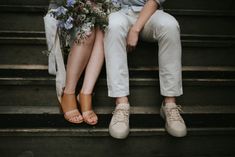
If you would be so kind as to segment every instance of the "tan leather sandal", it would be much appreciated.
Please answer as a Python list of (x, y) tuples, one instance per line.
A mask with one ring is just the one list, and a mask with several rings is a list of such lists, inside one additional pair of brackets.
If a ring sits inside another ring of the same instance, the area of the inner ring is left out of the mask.
[(61, 109), (64, 114), (64, 118), (68, 121), (72, 123), (78, 124), (83, 122), (83, 118), (77, 107), (77, 103), (75, 94), (69, 94), (63, 93), (63, 94), (61, 102)]
[(78, 99), (78, 100), (80, 103), (81, 110), (84, 122), (85, 122), (90, 125), (94, 125), (97, 124), (98, 120), (98, 118), (94, 111), (92, 109), (92, 95), (90, 94), (86, 94), (80, 93)]

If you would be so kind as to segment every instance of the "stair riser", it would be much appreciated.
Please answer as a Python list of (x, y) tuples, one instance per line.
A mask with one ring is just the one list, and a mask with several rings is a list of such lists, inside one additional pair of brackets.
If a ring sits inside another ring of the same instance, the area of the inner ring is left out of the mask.
[[(191, 46), (186, 46), (184, 41), (182, 41), (182, 65), (185, 66), (234, 66), (235, 64), (234, 59), (235, 61), (235, 47), (218, 47), (209, 47), (211, 46), (206, 47), (202, 47), (198, 46), (199, 47)], [(140, 67), (157, 66), (158, 64), (158, 56), (157, 52), (158, 52), (154, 45), (149, 45), (147, 48), (147, 45), (143, 45), (145, 46), (141, 46), (135, 51), (137, 52), (129, 53), (128, 59), (129, 67)]]
[[(235, 35), (235, 31), (234, 28), (235, 24), (233, 16), (229, 17), (221, 16), (202, 16), (182, 15), (175, 15), (176, 19), (178, 20), (181, 27), (181, 32), (185, 34), (209, 34), (216, 35), (214, 34), (221, 35)], [(44, 31), (43, 16), (45, 13), (41, 12), (29, 13), (22, 13), (16, 12), (10, 13), (4, 12), (0, 14), (0, 19), (5, 19), (0, 26), (0, 30), (16, 30), (27, 31)]]
[[(35, 156), (51, 157), (54, 156), (60, 157), (69, 156), (78, 156), (82, 157), (93, 156), (101, 157), (106, 156), (121, 157), (119, 156), (126, 157), (132, 156), (139, 157), (145, 156), (148, 157), (154, 157), (158, 156), (160, 157), (175, 156), (175, 154), (180, 154), (180, 156), (213, 156), (217, 157), (226, 156), (233, 156), (235, 153), (233, 147), (235, 144), (235, 136), (227, 135), (225, 134), (222, 136), (213, 135), (191, 136), (181, 139), (177, 139), (165, 134), (164, 135), (146, 136), (137, 137), (133, 136), (130, 137), (126, 140), (116, 140), (110, 137), (105, 136), (83, 137), (75, 137), (71, 136), (63, 137), (54, 137), (50, 136), (40, 137), (40, 133), (33, 137), (22, 137), (18, 136), (2, 137), (1, 138), (0, 148), (2, 157), (15, 157), (24, 152), (29, 151)], [(203, 143), (203, 146), (200, 145)]]
[(182, 51), (182, 64), (185, 66), (235, 66), (235, 47), (213, 47), (215, 48), (207, 47), (184, 47)]
[(220, 2), (222, 1), (216, 0), (195, 0), (179, 0), (175, 1), (167, 0), (166, 1), (164, 4), (164, 8), (175, 9), (185, 9), (208, 10), (234, 10), (235, 8), (235, 4), (233, 0), (229, 0), (223, 1), (223, 3)]
[[(35, 105), (40, 105), (44, 106), (51, 105), (59, 105), (56, 97), (55, 86), (30, 85), (32, 86), (8, 86), (1, 86), (0, 91), (0, 100), (1, 100), (0, 104), (5, 106), (10, 105), (24, 105), (28, 106)], [(184, 85), (184, 95), (178, 99), (178, 103), (182, 105), (227, 105), (232, 105), (231, 97), (234, 97), (235, 90), (235, 86), (223, 86), (220, 87), (216, 86), (202, 86), (196, 85), (198, 86)], [(141, 106), (145, 105), (150, 106), (160, 106), (162, 99), (159, 92), (159, 86), (155, 85), (131, 85), (131, 94), (129, 97), (130, 101), (133, 106)], [(113, 99), (107, 97), (107, 90), (106, 86), (101, 85), (97, 85), (95, 90), (95, 94), (93, 98), (94, 106), (105, 106), (114, 105)]]
[[(196, 9), (215, 10), (234, 10), (235, 6), (235, 4), (233, 0), (226, 0), (225, 2), (221, 3), (221, 1), (217, 0), (196, 0), (198, 1), (192, 0), (179, 0), (175, 1), (167, 0), (164, 4), (164, 8), (177, 9)], [(49, 0), (19, 0), (1, 0), (0, 3), (0, 5), (40, 5), (47, 6), (49, 2), (47, 1)], [(182, 5), (183, 4), (185, 5)]]
[(58, 103), (55, 90), (55, 87), (51, 86), (46, 86), (40, 85), (38, 86), (1, 86), (0, 92), (1, 94), (2, 100), (3, 98), (2, 104), (9, 105), (14, 105), (12, 104), (19, 105), (57, 105)]
[(27, 0), (19, 0), (21, 1), (17, 0), (1, 0), (0, 4), (3, 5), (42, 5), (44, 6), (49, 4), (49, 1), (47, 0), (29, 0), (31, 1)]
[(0, 14), (0, 19), (5, 19), (1, 21), (0, 30), (8, 30), (8, 31), (12, 30), (29, 31), (40, 31), (44, 30), (43, 13), (17, 13), (19, 12), (13, 13), (6, 13), (4, 12)]
[(24, 44), (7, 44), (3, 45), (3, 43), (0, 47), (0, 63), (3, 64), (29, 65), (30, 64), (47, 65), (48, 63), (48, 58), (46, 54), (43, 54), (43, 51), (48, 49), (47, 48), (46, 45), (40, 45), (34, 44), (36, 45)]
[[(235, 64), (234, 59), (235, 61), (235, 48), (233, 47), (204, 47), (186, 46), (184, 41), (182, 41), (183, 45), (182, 56), (182, 64), (185, 66), (234, 66)], [(45, 44), (3, 44), (0, 46), (0, 60), (0, 64), (5, 64), (30, 65), (30, 64), (47, 65), (48, 61), (47, 55), (46, 55), (41, 52), (48, 49)], [(129, 67), (150, 67), (158, 65), (157, 48), (153, 45), (155, 44), (143, 45), (140, 44), (136, 51), (128, 54), (128, 59)]]
[(234, 18), (233, 16), (229, 17), (225, 17), (223, 16), (219, 17), (201, 16), (177, 16), (179, 15), (175, 16), (179, 23), (181, 28), (181, 33), (188, 34), (201, 34), (220, 35), (235, 35), (235, 31), (234, 29), (235, 23)]

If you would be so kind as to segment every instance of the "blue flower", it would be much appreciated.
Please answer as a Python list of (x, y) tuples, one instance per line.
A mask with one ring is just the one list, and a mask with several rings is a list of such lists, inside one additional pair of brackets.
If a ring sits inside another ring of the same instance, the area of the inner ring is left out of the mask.
[(114, 3), (117, 4), (122, 2), (119, 1), (121, 0), (111, 0), (113, 4)]
[(68, 10), (62, 6), (60, 7), (58, 7), (55, 12), (57, 17), (61, 15), (61, 14), (65, 15)]
[(66, 6), (69, 7), (73, 6), (76, 2), (75, 0), (67, 0), (67, 2)]
[(73, 23), (72, 23), (74, 19), (70, 16), (65, 23), (64, 26), (66, 30), (70, 30), (73, 26)]
[(115, 7), (121, 7), (121, 0), (111, 0), (111, 1)]
[(58, 27), (60, 28), (64, 28), (64, 21), (59, 20), (57, 24)]

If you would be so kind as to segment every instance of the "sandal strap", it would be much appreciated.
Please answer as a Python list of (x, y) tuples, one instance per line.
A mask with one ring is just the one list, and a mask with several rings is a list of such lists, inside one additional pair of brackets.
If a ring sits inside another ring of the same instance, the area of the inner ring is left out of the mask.
[(71, 110), (64, 113), (65, 116), (74, 116), (72, 115), (76, 116), (77, 115), (81, 115), (78, 110), (79, 109), (73, 109), (75, 110)]
[(89, 110), (89, 111), (82, 112), (82, 114), (84, 117), (88, 117), (87, 116), (91, 118), (93, 117), (97, 117), (94, 111), (93, 110)]
[(82, 113), (84, 120), (87, 124), (94, 125), (97, 123), (98, 119), (98, 118), (94, 111), (92, 110), (83, 112)]
[(64, 115), (65, 119), (66, 119), (71, 122), (73, 122), (73, 120), (70, 120), (73, 118), (77, 116), (80, 120), (77, 122), (79, 123), (83, 121), (83, 120), (82, 116), (78, 110), (79, 109), (73, 109), (75, 110), (68, 111), (64, 113)]
[(76, 98), (75, 94), (70, 94), (64, 93), (62, 98), (61, 105), (62, 110), (65, 112), (65, 108), (69, 108), (68, 107), (72, 110), (76, 110), (77, 109), (77, 105)]
[(92, 109), (92, 94), (86, 94), (80, 93), (79, 96), (80, 105), (81, 109), (82, 112), (91, 111)]

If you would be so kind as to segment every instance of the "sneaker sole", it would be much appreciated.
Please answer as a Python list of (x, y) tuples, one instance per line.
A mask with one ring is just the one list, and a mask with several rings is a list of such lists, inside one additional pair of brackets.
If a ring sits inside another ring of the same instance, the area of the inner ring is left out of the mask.
[(111, 129), (109, 129), (109, 131), (110, 136), (114, 137), (112, 138), (120, 139), (124, 139), (128, 137), (130, 130), (129, 128), (128, 130), (125, 134), (121, 135), (118, 135), (114, 133), (113, 134), (111, 130), (110, 132)]

